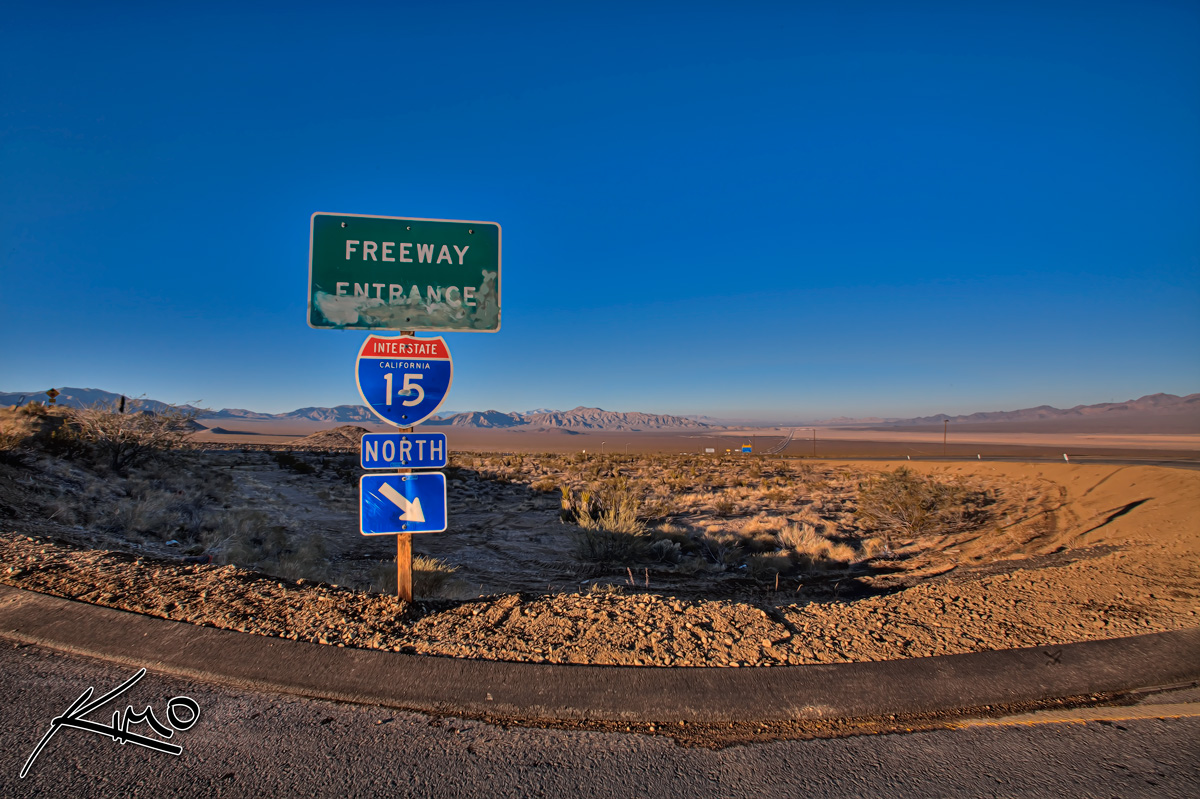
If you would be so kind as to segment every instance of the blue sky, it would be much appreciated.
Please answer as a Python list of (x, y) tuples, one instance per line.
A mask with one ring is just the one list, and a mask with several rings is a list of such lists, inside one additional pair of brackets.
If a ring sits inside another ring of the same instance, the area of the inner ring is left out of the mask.
[(0, 391), (70, 385), (269, 412), (359, 402), (352, 369), (364, 332), (313, 330), (306, 326), (308, 223), (313, 211), (496, 221), (503, 227), (503, 329), (497, 334), (447, 334), (456, 369), (446, 408), (520, 410), (593, 404), (610, 409), (794, 421), (842, 415), (908, 415), (1071, 405), (1200, 390), (1200, 5), (1193, 2), (587, 4), (391, 3), (198, 5), (33, 3), (7, 11), (0, 32)]

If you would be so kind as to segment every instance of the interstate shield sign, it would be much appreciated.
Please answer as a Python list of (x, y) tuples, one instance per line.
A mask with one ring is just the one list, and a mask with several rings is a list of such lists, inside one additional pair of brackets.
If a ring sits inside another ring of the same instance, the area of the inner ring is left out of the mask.
[(452, 359), (443, 337), (419, 338), (412, 336), (389, 337), (370, 335), (361, 347), (356, 363), (356, 380), (362, 398), (373, 413), (387, 423), (401, 427), (414, 427), (432, 416), (445, 399), (452, 382)]

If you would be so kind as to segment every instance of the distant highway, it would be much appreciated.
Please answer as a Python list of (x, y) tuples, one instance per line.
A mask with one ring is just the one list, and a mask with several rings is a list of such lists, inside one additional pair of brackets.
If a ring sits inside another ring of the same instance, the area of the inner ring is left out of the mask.
[[(945, 462), (950, 463), (973, 462), (1051, 463), (1064, 463), (1064, 458), (1017, 456), (948, 457), (926, 455), (910, 457), (906, 456), (851, 456), (829, 457), (794, 456), (784, 455), (783, 458), (791, 460), (866, 461), (891, 461), (910, 460), (914, 462)], [(1070, 457), (1069, 463), (1082, 464), (1125, 465), (1138, 465), (1157, 466), (1188, 469), (1200, 469), (1200, 460), (1190, 459), (1146, 459), (1077, 455)]]

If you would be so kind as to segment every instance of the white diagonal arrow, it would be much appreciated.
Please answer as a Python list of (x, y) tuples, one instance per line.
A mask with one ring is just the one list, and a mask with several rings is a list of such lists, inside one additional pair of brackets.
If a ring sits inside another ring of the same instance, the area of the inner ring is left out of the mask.
[(425, 518), (420, 503), (419, 497), (411, 501), (394, 489), (390, 484), (384, 483), (379, 489), (380, 493), (394, 504), (401, 509), (400, 521), (424, 522)]

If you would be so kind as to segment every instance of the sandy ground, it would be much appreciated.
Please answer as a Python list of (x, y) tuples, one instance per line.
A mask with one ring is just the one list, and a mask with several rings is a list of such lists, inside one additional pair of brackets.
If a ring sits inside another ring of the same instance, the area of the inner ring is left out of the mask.
[[(902, 465), (947, 479), (958, 476), (986, 482), (1037, 487), (1041, 501), (1023, 518), (1008, 518), (984, 532), (910, 543), (905, 555), (922, 567), (894, 576), (883, 562), (873, 569), (772, 586), (724, 576), (696, 586), (665, 569), (597, 574), (574, 559), (557, 517), (558, 497), (503, 480), (451, 480), (452, 528), (448, 533), (415, 537), (414, 553), (446, 558), (460, 567), (452, 587), (460, 598), (401, 603), (389, 596), (267, 576), (232, 566), (183, 563), (176, 551), (150, 541), (115, 551), (89, 532), (26, 515), (3, 523), (1, 581), (11, 585), (182, 621), (322, 643), (450, 656), (545, 662), (669, 666), (764, 666), (888, 659), (1073, 642), (1198, 626), (1200, 606), (1200, 472), (1145, 466), (1071, 464), (874, 462), (836, 464), (836, 469), (880, 470)], [(393, 556), (394, 539), (363, 539), (353, 525), (355, 497), (329, 490), (319, 502), (311, 485), (251, 453), (229, 471), (241, 501), (271, 515), (284, 528), (322, 531), (335, 559), (348, 567), (356, 560), (376, 564)]]

